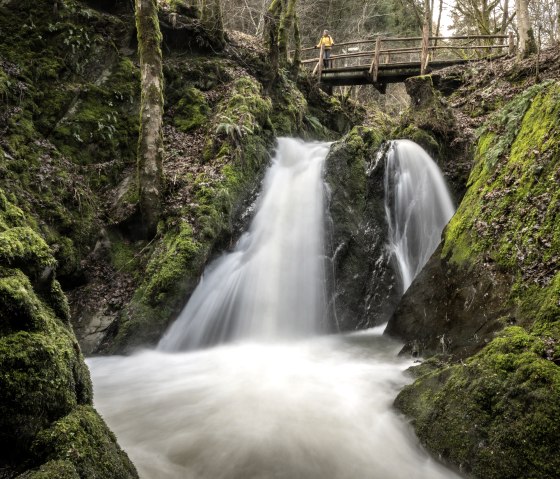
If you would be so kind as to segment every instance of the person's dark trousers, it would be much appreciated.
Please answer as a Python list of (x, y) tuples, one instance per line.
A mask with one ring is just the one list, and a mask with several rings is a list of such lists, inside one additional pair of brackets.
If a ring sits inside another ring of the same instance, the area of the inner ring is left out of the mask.
[(325, 49), (324, 51), (323, 60), (324, 68), (331, 68), (331, 63), (330, 59), (331, 55), (331, 50), (329, 49)]

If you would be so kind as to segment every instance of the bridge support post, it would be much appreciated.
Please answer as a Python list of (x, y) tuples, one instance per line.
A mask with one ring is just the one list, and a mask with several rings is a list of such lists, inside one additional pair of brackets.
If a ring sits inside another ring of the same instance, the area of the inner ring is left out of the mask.
[(320, 48), (319, 61), (317, 71), (319, 82), (320, 84), (322, 77), (323, 66), (324, 56), (324, 45), (321, 44)]
[(373, 59), (370, 68), (369, 72), (372, 77), (374, 83), (376, 83), (378, 79), (378, 74), (380, 59), (381, 44), (382, 40), (381, 41), (381, 36), (378, 36), (376, 40), (375, 49)]
[(515, 46), (514, 35), (512, 31), (509, 31), (508, 34), (508, 54), (510, 55), (514, 55), (515, 53)]
[(423, 27), (422, 39), (421, 44), (421, 50), (420, 67), (421, 65), (420, 74), (425, 75), (428, 69), (429, 55), (429, 26), (427, 21), (425, 21)]

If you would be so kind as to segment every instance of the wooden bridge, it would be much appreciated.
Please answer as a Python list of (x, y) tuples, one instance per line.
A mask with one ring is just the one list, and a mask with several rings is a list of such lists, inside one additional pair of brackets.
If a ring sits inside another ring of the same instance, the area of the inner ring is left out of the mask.
[[(329, 86), (358, 85), (372, 84), (383, 93), (387, 84), (402, 82), (407, 78), (425, 74), (448, 66), (466, 63), (486, 58), (495, 58), (514, 53), (516, 48), (513, 33), (505, 35), (429, 36), (425, 27), (422, 37), (395, 38), (379, 36), (373, 39), (340, 43), (333, 46), (328, 66), (324, 66), (325, 49), (321, 46), (318, 57), (303, 59), (300, 64), (313, 69), (313, 75), (317, 76), (320, 83)], [(316, 48), (302, 48), (302, 55), (315, 52)]]

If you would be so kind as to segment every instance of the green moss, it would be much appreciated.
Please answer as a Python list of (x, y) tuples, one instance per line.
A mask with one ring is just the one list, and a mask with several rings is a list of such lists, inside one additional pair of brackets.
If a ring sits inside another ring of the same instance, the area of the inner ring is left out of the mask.
[(186, 133), (201, 126), (207, 121), (210, 110), (208, 105), (201, 91), (193, 87), (186, 87), (181, 95), (181, 98), (173, 110), (173, 124), (180, 130)]
[(436, 153), (441, 153), (442, 148), (434, 136), (427, 131), (421, 129), (412, 124), (403, 129), (398, 129), (391, 135), (396, 138), (410, 139), (420, 145), (429, 152)]
[(39, 469), (31, 471), (29, 471), (18, 476), (18, 479), (54, 479), (52, 478), (61, 479), (80, 479), (80, 476), (72, 463), (66, 460), (53, 460), (41, 465)]
[(519, 471), (523, 471), (524, 476), (536, 479), (553, 477), (560, 466), (560, 461), (554, 449), (560, 438), (560, 370), (556, 364), (534, 352), (542, 349), (543, 340), (519, 327), (509, 328), (486, 348), (466, 363), (427, 374), (403, 390), (395, 402), (398, 408), (415, 418), (415, 426), (420, 439), (431, 450), (440, 454), (442, 458), (462, 466), (463, 470), (477, 477), (509, 478), (518, 476)]
[[(216, 128), (216, 132), (238, 144), (245, 136), (255, 134), (263, 130), (263, 125), (267, 125), (270, 121), (269, 118), (272, 108), (271, 100), (263, 95), (262, 86), (256, 80), (248, 76), (236, 79), (233, 83), (230, 95), (222, 101), (218, 107), (217, 116), (219, 122)], [(212, 151), (214, 152), (218, 149), (215, 142)]]
[(276, 87), (275, 94), (274, 110), (271, 119), (276, 135), (293, 135), (302, 130), (304, 126), (304, 122), (305, 114), (308, 108), (306, 99), (293, 82), (287, 78), (282, 76)]
[(91, 386), (85, 366), (77, 364), (83, 360), (75, 342), (69, 331), (55, 325), (53, 318), (46, 316), (50, 323), (46, 333), (22, 331), (0, 338), (0, 381), (2, 388), (0, 395), (0, 411), (2, 418), (0, 441), (3, 445), (4, 453), (10, 450), (15, 459), (27, 454), (30, 443), (37, 433), (51, 422), (68, 413), (78, 404), (91, 400)]
[(55, 261), (46, 243), (37, 233), (27, 226), (12, 228), (0, 233), (0, 262), (7, 265), (25, 268), (26, 270), (35, 274), (40, 273), (40, 270), (55, 266)]
[(36, 331), (45, 329), (48, 323), (48, 319), (42, 310), (42, 306), (40, 301), (35, 294), (32, 286), (28, 278), (21, 271), (17, 270), (2, 268), (0, 271), (0, 300), (3, 306), (3, 310), (0, 314), (2, 321), (0, 324), (0, 331), (3, 335), (20, 330)]
[(484, 152), (484, 159), (490, 168), (494, 166), (498, 160), (511, 146), (517, 136), (524, 117), (532, 102), (536, 95), (546, 89), (550, 85), (550, 81), (544, 83), (535, 85), (527, 89), (493, 115), (488, 120), (477, 133), (478, 137), (489, 135), (489, 139), (482, 139), (480, 147), (482, 147)]
[(37, 436), (32, 447), (33, 454), (43, 461), (70, 461), (81, 479), (127, 479), (137, 477), (134, 467), (117, 444), (114, 436), (99, 416), (91, 406), (79, 406), (69, 414), (52, 424), (50, 428), (41, 431)]
[(194, 237), (192, 227), (188, 224), (184, 222), (179, 225), (177, 230), (173, 229), (169, 230), (148, 264), (146, 272), (149, 279), (146, 283), (145, 288), (145, 296), (151, 304), (156, 304), (162, 301), (167, 293), (194, 267), (202, 265), (195, 265), (193, 260), (198, 257), (199, 249), (202, 247)]
[(115, 238), (111, 242), (110, 256), (113, 267), (118, 271), (123, 271), (132, 274), (138, 271), (139, 260), (135, 246), (131, 243)]
[[(469, 190), (458, 211), (446, 230), (443, 255), (450, 257), (453, 262), (461, 264), (484, 252), (501, 265), (510, 269), (528, 270), (537, 262), (549, 258), (558, 245), (558, 208), (559, 194), (554, 175), (557, 158), (559, 132), (557, 124), (560, 114), (558, 105), (559, 85), (549, 83), (527, 91), (505, 111), (515, 113), (493, 117), (481, 131), (476, 153), (476, 163), (469, 180)], [(497, 125), (504, 125), (507, 131), (501, 131)]]
[(78, 160), (83, 164), (106, 164), (111, 169), (103, 168), (104, 176), (93, 177), (95, 186), (101, 186), (106, 178), (121, 171), (124, 165), (134, 163), (136, 146), (138, 137), (138, 123), (137, 100), (139, 95), (138, 86), (138, 72), (130, 60), (125, 58), (116, 65), (103, 83), (99, 85), (90, 85), (78, 95), (76, 104), (56, 125), (52, 133), (54, 143), (67, 155)]
[(25, 217), (21, 209), (18, 208), (8, 201), (4, 192), (1, 188), (0, 191), (0, 231), (4, 231), (9, 228), (17, 226), (24, 226), (26, 222)]
[[(29, 468), (36, 468), (26, 473), (22, 477), (59, 477), (63, 478), (84, 477), (122, 477), (115, 474), (123, 467), (133, 470), (133, 466), (122, 454), (109, 457), (106, 451), (117, 448), (114, 438), (93, 411), (82, 422), (84, 441), (92, 428), (103, 425), (88, 453), (91, 462), (95, 462), (100, 453), (104, 458), (103, 467), (111, 472), (100, 476), (93, 467), (88, 471), (80, 464), (83, 459), (69, 456), (59, 457), (39, 457), (31, 452), (32, 446), (59, 419), (80, 410), (79, 406), (92, 403), (92, 387), (88, 371), (76, 340), (68, 324), (70, 314), (67, 301), (58, 282), (54, 278), (55, 259), (46, 243), (31, 226), (34, 222), (26, 217), (24, 212), (12, 204), (0, 189), (0, 313), (0, 463), (10, 471), (10, 477)], [(63, 447), (56, 437), (51, 447)], [(136, 477), (132, 473), (123, 477)], [(42, 274), (45, 270), (50, 274)]]

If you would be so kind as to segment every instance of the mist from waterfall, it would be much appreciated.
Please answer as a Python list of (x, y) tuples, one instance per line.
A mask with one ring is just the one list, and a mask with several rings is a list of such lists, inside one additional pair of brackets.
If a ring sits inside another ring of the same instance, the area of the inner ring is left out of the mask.
[[(325, 281), (323, 267), (323, 192), (322, 166), (330, 145), (323, 143), (305, 143), (298, 140), (280, 139), (275, 159), (267, 172), (253, 222), (234, 250), (211, 264), (181, 315), (162, 340), (158, 349), (127, 356), (88, 358), (94, 389), (95, 404), (136, 466), (141, 479), (459, 479), (458, 475), (436, 462), (422, 449), (408, 424), (392, 408), (394, 397), (411, 378), (403, 373), (413, 362), (396, 355), (403, 345), (382, 335), (383, 327), (347, 335), (320, 336), (324, 310)], [(212, 348), (200, 347), (223, 342)]]
[(415, 143), (409, 140), (394, 140), (386, 156), (385, 183), (385, 207), (389, 228), (389, 248), (396, 258), (401, 276), (404, 293), (440, 243), (442, 230), (456, 211), (441, 171), (428, 153)]
[(248, 231), (241, 238), (232, 252), (225, 254), (207, 268), (200, 282), (183, 311), (161, 340), (158, 349), (165, 351), (176, 351), (194, 349), (208, 345), (247, 338), (266, 340), (311, 336), (321, 332), (326, 302), (323, 243), (324, 233), (324, 210), (322, 168), (329, 149), (329, 143), (305, 143), (297, 139), (280, 138), (273, 162), (264, 179), (261, 196), (258, 201), (256, 214)]

